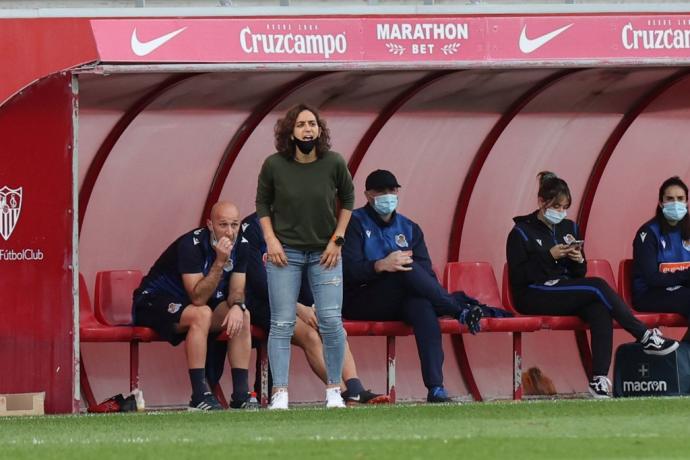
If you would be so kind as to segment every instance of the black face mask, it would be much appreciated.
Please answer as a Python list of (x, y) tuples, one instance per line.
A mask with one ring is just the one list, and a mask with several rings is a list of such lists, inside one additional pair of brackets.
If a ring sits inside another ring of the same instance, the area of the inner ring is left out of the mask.
[(307, 141), (302, 140), (295, 138), (294, 137), (293, 141), (297, 147), (303, 154), (308, 155), (313, 149), (316, 143), (316, 139), (314, 139)]

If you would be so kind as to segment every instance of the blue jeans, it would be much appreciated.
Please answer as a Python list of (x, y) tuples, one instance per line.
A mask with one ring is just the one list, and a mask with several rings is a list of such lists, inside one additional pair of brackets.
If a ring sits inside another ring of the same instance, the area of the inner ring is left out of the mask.
[(288, 260), (287, 267), (278, 267), (267, 261), (267, 276), (271, 314), (271, 326), (268, 341), (268, 354), (275, 387), (287, 387), (288, 383), (291, 344), (296, 318), (296, 306), (300, 289), (303, 271), (306, 270), (315, 303), (320, 335), (323, 341), (323, 351), (327, 374), (328, 385), (340, 385), (346, 336), (342, 323), (341, 309), (342, 305), (342, 266), (340, 260), (335, 268), (327, 269), (319, 264), (321, 252), (303, 251), (284, 246), (284, 251)]

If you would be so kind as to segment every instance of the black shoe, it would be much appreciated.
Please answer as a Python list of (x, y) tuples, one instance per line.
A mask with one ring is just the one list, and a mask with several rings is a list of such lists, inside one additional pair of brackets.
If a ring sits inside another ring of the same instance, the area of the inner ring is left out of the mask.
[(607, 376), (594, 376), (589, 383), (589, 391), (592, 396), (597, 399), (605, 399), (610, 398), (610, 391), (611, 383)]
[(372, 404), (386, 404), (390, 403), (390, 399), (388, 395), (378, 394), (374, 393), (369, 390), (364, 390), (359, 393), (355, 395), (350, 393), (347, 390), (341, 393), (341, 395), (344, 400), (346, 404), (349, 403)]
[(468, 328), (471, 334), (475, 334), (480, 332), (480, 321), (483, 315), (481, 307), (479, 305), (475, 305), (464, 308), (461, 312), (459, 318), (458, 318), (461, 324), (465, 324)]
[(252, 396), (249, 392), (246, 399), (240, 399), (236, 400), (234, 399), (230, 402), (229, 407), (233, 409), (238, 409), (253, 410), (259, 408), (259, 404), (255, 396)]
[(448, 395), (444, 387), (442, 386), (436, 386), (429, 389), (427, 397), (427, 402), (434, 403), (448, 403), (453, 401)]
[(208, 411), (223, 410), (223, 408), (216, 398), (215, 398), (211, 392), (207, 392), (197, 399), (193, 396), (188, 408), (189, 411)]
[(677, 349), (679, 345), (678, 342), (673, 340), (662, 337), (661, 333), (659, 329), (654, 328), (646, 331), (640, 342), (642, 344), (644, 353), (652, 355), (666, 355)]
[(137, 411), (137, 407), (135, 397), (134, 395), (130, 395), (124, 399), (124, 401), (120, 408), (120, 412), (135, 412)]

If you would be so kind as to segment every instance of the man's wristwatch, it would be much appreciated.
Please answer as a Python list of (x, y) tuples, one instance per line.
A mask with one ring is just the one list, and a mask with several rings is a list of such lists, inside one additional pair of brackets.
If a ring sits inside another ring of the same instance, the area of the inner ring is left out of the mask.
[(236, 301), (234, 302), (233, 302), (232, 306), (238, 305), (244, 313), (247, 309), (246, 305), (242, 302), (240, 301)]
[(339, 235), (333, 235), (332, 240), (337, 246), (343, 246), (345, 242), (345, 240), (343, 236)]

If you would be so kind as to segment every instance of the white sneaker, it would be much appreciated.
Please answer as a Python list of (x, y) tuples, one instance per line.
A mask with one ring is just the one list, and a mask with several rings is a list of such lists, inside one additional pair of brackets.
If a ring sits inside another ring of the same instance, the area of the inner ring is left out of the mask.
[(599, 375), (601, 376), (595, 376), (590, 380), (589, 385), (589, 391), (592, 396), (597, 399), (605, 399), (610, 398), (610, 393), (611, 383), (609, 379), (605, 376)]
[(326, 408), (346, 408), (345, 402), (342, 397), (340, 388), (336, 387), (337, 388), (326, 388)]
[(272, 395), (270, 404), (268, 407), (269, 410), (288, 410), (288, 392), (285, 390), (279, 390)]

